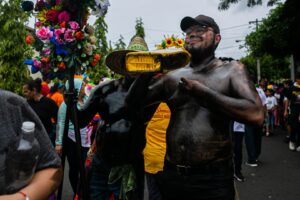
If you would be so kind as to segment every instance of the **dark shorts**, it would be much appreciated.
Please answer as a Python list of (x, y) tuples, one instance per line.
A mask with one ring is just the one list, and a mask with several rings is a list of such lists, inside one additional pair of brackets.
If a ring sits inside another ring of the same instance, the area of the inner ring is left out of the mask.
[(233, 173), (233, 168), (232, 161), (224, 162), (224, 164), (212, 165), (207, 165), (207, 167), (190, 169), (178, 168), (172, 164), (167, 161), (165, 163), (164, 171), (158, 173), (155, 177), (157, 181), (163, 200), (180, 200), (184, 199), (193, 200), (234, 200), (235, 195)]

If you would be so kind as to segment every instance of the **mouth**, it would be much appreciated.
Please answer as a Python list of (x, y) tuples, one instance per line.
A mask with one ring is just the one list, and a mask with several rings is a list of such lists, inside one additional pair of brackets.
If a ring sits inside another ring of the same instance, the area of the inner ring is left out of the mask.
[(203, 38), (198, 37), (195, 37), (191, 38), (188, 42), (190, 45), (192, 45), (203, 41)]

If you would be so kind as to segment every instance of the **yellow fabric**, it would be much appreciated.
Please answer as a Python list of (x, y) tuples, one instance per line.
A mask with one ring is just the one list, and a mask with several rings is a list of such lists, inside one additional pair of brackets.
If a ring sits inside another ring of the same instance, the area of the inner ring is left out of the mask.
[(144, 159), (145, 171), (152, 174), (156, 174), (158, 172), (163, 170), (164, 161), (166, 150), (166, 130), (168, 126), (170, 120), (170, 116), (171, 114), (167, 104), (163, 103), (161, 103), (154, 114), (152, 118), (149, 122), (146, 129), (146, 145), (144, 151)]

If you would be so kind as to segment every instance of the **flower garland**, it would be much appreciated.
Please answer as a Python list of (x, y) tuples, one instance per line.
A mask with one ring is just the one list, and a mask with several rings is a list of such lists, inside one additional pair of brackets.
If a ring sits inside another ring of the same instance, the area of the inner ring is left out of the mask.
[(171, 35), (173, 36), (167, 37), (165, 35), (165, 37), (164, 41), (163, 39), (161, 43), (162, 44), (156, 45), (157, 49), (165, 49), (174, 47), (177, 48), (183, 48), (184, 44), (184, 40), (180, 38), (176, 37), (178, 36)]
[[(86, 23), (91, 9), (92, 9), (95, 14), (102, 16), (106, 13), (109, 4), (108, 0), (87, 0), (83, 1), (79, 0), (37, 0), (35, 7), (37, 21), (35, 25), (36, 29), (35, 33), (26, 37), (25, 42), (29, 45), (33, 45), (37, 50), (39, 55), (30, 60), (26, 60), (25, 64), (31, 65), (31, 69), (32, 73), (40, 72), (51, 79), (55, 78), (64, 79), (66, 70), (75, 67), (75, 72), (83, 72), (86, 68), (95, 66), (101, 59), (100, 53), (96, 46), (97, 39), (94, 35), (94, 31), (92, 27)], [(80, 18), (77, 16), (82, 15)]]

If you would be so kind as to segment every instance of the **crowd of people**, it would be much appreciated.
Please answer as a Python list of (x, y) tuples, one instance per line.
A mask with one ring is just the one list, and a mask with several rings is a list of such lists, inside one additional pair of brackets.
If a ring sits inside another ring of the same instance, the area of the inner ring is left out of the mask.
[[(242, 172), (242, 147), (244, 136), (248, 155), (247, 165), (253, 167), (258, 166), (258, 161), (261, 150), (261, 135), (272, 136), (276, 127), (288, 128), (289, 132), (287, 136), (290, 149), (300, 151), (299, 125), (300, 85), (300, 75), (296, 75), (296, 82), (285, 81), (283, 86), (262, 80), (256, 88), (244, 65), (237, 61), (225, 61), (215, 57), (215, 51), (221, 39), (219, 26), (211, 17), (200, 15), (194, 18), (188, 16), (182, 19), (180, 26), (185, 35), (185, 48), (191, 55), (191, 61), (187, 66), (162, 74), (147, 73), (138, 75), (127, 74), (123, 63), (118, 71), (123, 78), (102, 81), (95, 88), (82, 76), (74, 77), (74, 84), (77, 94), (77, 106), (78, 121), (71, 120), (66, 124), (67, 103), (69, 96), (64, 96), (64, 90), (69, 88), (69, 83), (54, 83), (50, 89), (45, 78), (32, 80), (24, 84), (23, 92), (27, 102), (16, 95), (0, 90), (7, 99), (1, 98), (1, 105), (10, 110), (0, 109), (1, 128), (8, 127), (2, 132), (9, 133), (12, 129), (15, 136), (19, 133), (17, 129), (23, 120), (35, 121), (37, 128), (36, 137), (42, 140), (40, 144), (43, 148), (40, 161), (29, 185), (10, 195), (0, 196), (0, 200), (21, 198), (44, 199), (53, 197), (60, 181), (60, 162), (59, 158), (64, 148), (69, 164), (69, 177), (74, 199), (80, 191), (79, 161), (76, 152), (76, 140), (74, 123), (78, 123), (80, 130), (82, 163), (87, 159), (91, 161), (89, 166), (92, 170), (88, 171), (88, 191), (90, 200), (104, 199), (140, 200), (144, 195), (144, 183), (146, 178), (150, 200), (171, 199), (195, 199), (232, 200), (236, 198), (236, 190), (234, 186), (234, 177), (239, 181), (245, 181)], [(147, 44), (139, 36), (133, 36), (127, 51), (148, 51)], [(124, 56), (126, 51), (114, 52), (107, 57), (106, 65), (114, 71), (115, 68), (114, 56), (118, 54)], [(32, 188), (40, 188), (39, 184), (43, 185), (48, 184), (43, 191), (43, 196)], [(68, 127), (66, 141), (63, 142), (64, 128)], [(9, 118), (8, 112), (17, 113), (14, 118)], [(10, 102), (17, 102), (14, 109)], [(46, 179), (44, 183), (40, 183), (42, 178)]]
[(239, 181), (246, 181), (241, 171), (243, 158), (242, 153), (243, 143), (245, 142), (247, 153), (247, 157), (245, 165), (252, 167), (257, 167), (259, 164), (258, 160), (261, 153), (262, 136), (268, 137), (273, 135), (276, 129), (281, 129), (286, 131), (284, 142), (288, 143), (288, 148), (292, 151), (296, 151), (300, 152), (299, 133), (300, 117), (299, 119), (300, 110), (299, 91), (300, 75), (298, 72), (295, 77), (295, 83), (291, 80), (283, 80), (276, 83), (265, 79), (260, 80), (256, 86), (257, 91), (260, 97), (265, 110), (265, 120), (263, 126), (254, 127), (250, 125), (241, 123), (235, 121), (232, 125), (234, 145), (235, 179)]

